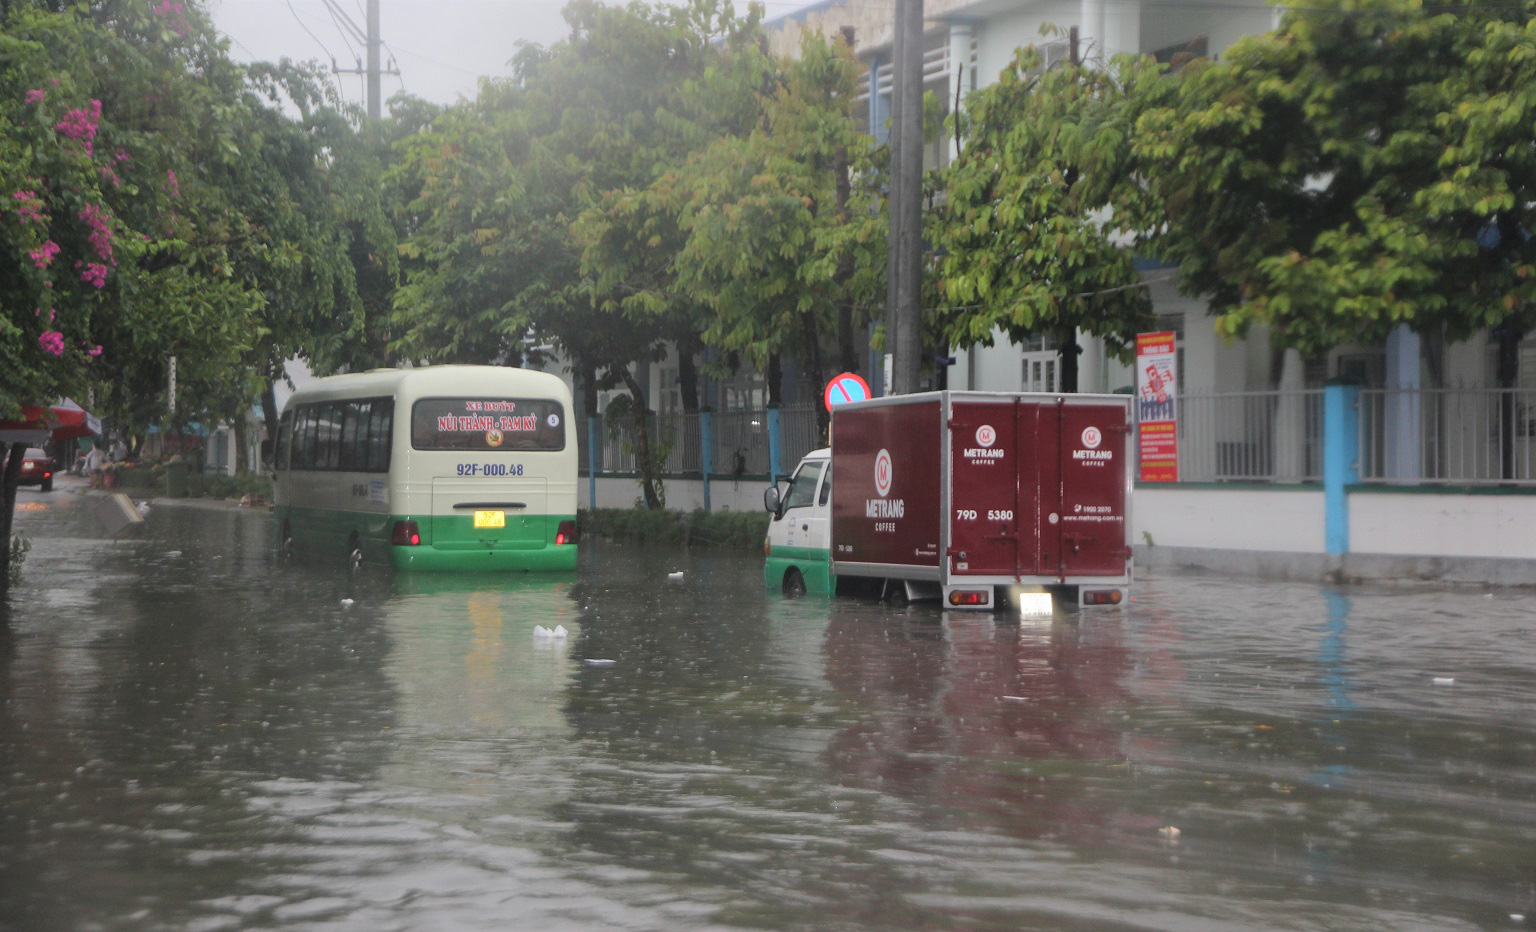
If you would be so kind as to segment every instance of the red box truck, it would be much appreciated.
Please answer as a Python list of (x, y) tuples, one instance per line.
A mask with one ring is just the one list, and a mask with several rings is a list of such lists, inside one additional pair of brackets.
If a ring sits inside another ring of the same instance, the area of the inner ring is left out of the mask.
[(773, 515), (766, 542), (765, 582), (787, 593), (875, 586), (888, 593), (896, 586), (909, 598), (938, 597), (947, 607), (985, 609), (1006, 605), (1028, 612), (1048, 609), (1054, 595), (1084, 604), (1121, 604), (1133, 575), (1129, 534), (1131, 397), (1120, 395), (956, 392), (895, 396), (837, 406), (833, 411), (830, 448), (808, 453), (782, 491), (777, 485), (765, 493), (765, 506)]

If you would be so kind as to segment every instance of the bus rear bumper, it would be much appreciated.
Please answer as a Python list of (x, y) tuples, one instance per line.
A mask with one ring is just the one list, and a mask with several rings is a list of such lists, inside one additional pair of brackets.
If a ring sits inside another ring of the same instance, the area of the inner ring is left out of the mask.
[(387, 554), (393, 566), (397, 571), (502, 572), (533, 571), (568, 571), (577, 569), (578, 547), (574, 545), (550, 546), (538, 550), (520, 549), (464, 549), (440, 550), (430, 545), (415, 546), (390, 546)]

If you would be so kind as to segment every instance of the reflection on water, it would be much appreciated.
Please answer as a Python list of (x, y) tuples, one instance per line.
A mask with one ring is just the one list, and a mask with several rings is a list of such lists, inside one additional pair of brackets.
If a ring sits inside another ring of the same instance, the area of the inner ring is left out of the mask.
[(100, 540), (77, 496), (53, 492), (16, 517), (35, 545), (0, 635), (0, 927), (33, 928), (1159, 928), (1479, 928), (1511, 926), (1536, 907), (1536, 728), (1529, 672), (1536, 658), (1533, 617), (1517, 594), (1356, 589), (1175, 577), (1142, 581), (1127, 609), (1065, 615), (1044, 623), (858, 601), (765, 597), (756, 558), (589, 544), (575, 576), (361, 576), (270, 563), (266, 516), (164, 507), (123, 541)]

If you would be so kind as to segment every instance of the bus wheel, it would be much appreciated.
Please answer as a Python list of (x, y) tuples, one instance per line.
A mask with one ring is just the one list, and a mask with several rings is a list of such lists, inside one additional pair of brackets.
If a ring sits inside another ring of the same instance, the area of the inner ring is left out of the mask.
[(360, 568), (363, 561), (360, 539), (355, 531), (349, 542), (348, 565), (349, 572), (357, 572)]
[(802, 574), (797, 569), (791, 568), (785, 574), (782, 584), (782, 592), (784, 596), (791, 598), (798, 598), (805, 595), (807, 590)]
[(281, 562), (291, 562), (293, 555), (293, 541), (290, 523), (285, 521), (282, 527), (281, 533), (278, 545), (278, 557)]

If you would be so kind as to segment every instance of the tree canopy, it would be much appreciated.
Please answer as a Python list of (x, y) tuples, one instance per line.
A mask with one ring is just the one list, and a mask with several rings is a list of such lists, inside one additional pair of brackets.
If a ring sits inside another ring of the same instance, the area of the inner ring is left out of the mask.
[(1342, 343), (1380, 341), (1398, 324), (1456, 341), (1493, 325), (1522, 334), (1531, 324), (1536, 249), (1530, 238), (1536, 201), (1536, 63), (1536, 5), (1458, 2), (1428, 10), (1407, 2), (1376, 2), (1290, 12), (1276, 32), (1245, 38), (1227, 51), (1220, 62), (1198, 61), (1178, 75), (1177, 95), (1148, 108), (1133, 141), (1152, 186), (1168, 208), (1157, 251), (1178, 264), (1181, 286), (1189, 293), (1210, 296), (1220, 332), (1239, 336), (1255, 324), (1268, 324), (1278, 342), (1312, 357)]
[(1035, 334), (1051, 335), (1071, 353), (1079, 330), (1102, 338), (1112, 352), (1125, 353), (1150, 319), (1151, 306), (1136, 268), (1139, 235), (1159, 210), (1139, 173), (1131, 145), (1140, 111), (1169, 92), (1154, 63), (1143, 57), (1118, 57), (1107, 69), (1067, 61), (1045, 68), (1037, 48), (1022, 48), (998, 81), (967, 96), (959, 122), (960, 154), (939, 176), (943, 202), (928, 215), (927, 233), (936, 254), (930, 294), (944, 338), (960, 348), (990, 343), (996, 330), (1018, 343)]

